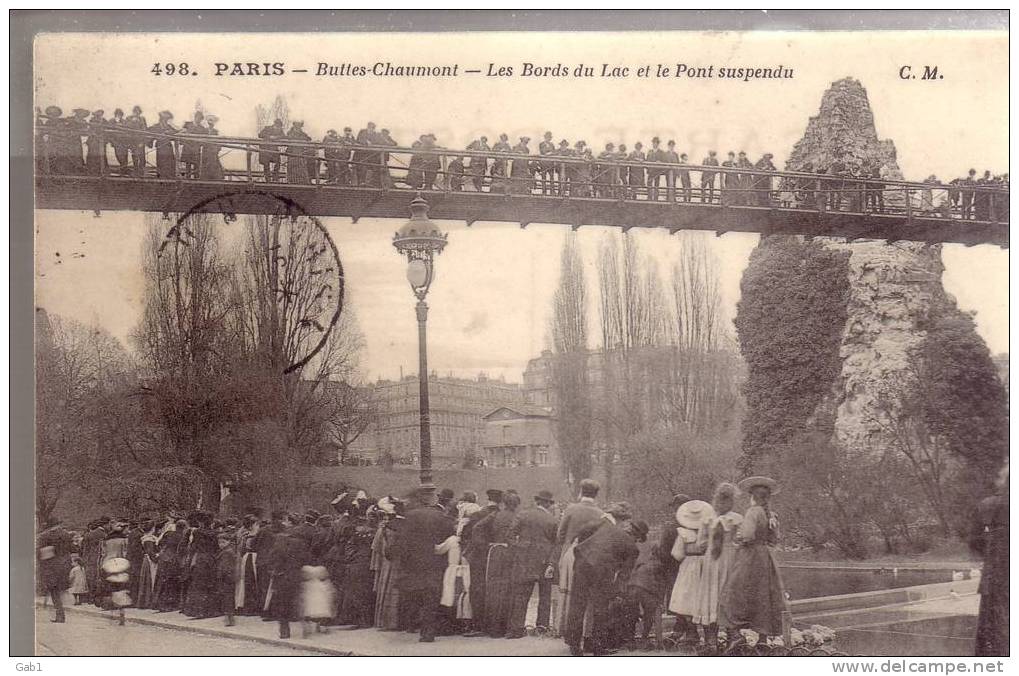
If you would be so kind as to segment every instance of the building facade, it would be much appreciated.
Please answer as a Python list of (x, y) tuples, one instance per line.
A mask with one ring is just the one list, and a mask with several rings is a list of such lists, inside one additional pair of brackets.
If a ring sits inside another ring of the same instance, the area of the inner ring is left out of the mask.
[(539, 467), (559, 465), (560, 461), (554, 435), (552, 414), (548, 409), (529, 404), (515, 404), (497, 408), (484, 417), (485, 425), (483, 447), (485, 464), (490, 467)]
[[(508, 383), (503, 379), (491, 379), (482, 374), (472, 379), (439, 376), (433, 373), (429, 378), (430, 429), (433, 466), (437, 468), (460, 467), (463, 463), (483, 456), (485, 416), (501, 406), (524, 404), (524, 396), (519, 384)], [(417, 462), (420, 445), (419, 407), (419, 380), (415, 374), (398, 380), (380, 380), (372, 387), (376, 416), (370, 432), (359, 444), (360, 452), (369, 457), (379, 458), (387, 454), (398, 462)]]

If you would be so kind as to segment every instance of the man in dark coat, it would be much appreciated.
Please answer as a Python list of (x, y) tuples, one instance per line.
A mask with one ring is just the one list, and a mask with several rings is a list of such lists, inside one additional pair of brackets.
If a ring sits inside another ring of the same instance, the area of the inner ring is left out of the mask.
[(961, 184), (964, 188), (961, 193), (961, 211), (962, 219), (969, 220), (973, 218), (973, 214), (974, 192), (971, 188), (976, 185), (976, 170), (971, 168), (968, 172), (967, 177), (961, 180)]
[[(310, 184), (313, 176), (309, 170), (309, 160), (316, 149), (306, 146), (295, 146), (291, 145), (286, 147), (287, 163), (287, 183), (294, 184)], [(301, 142), (311, 142), (311, 137), (303, 130), (303, 120), (295, 120), (286, 134), (286, 139)]]
[[(711, 171), (702, 171), (700, 175), (701, 202), (710, 203), (714, 201), (715, 191), (715, 172)], [(702, 160), (702, 166), (719, 166), (719, 163), (716, 150), (710, 150), (707, 157)]]
[(270, 556), (276, 536), (286, 530), (283, 522), (285, 514), (282, 510), (274, 510), (271, 515), (271, 522), (262, 525), (253, 539), (251, 548), (255, 556), (255, 564), (258, 598), (257, 608), (266, 620), (271, 619), (266, 607), (266, 600), (270, 579), (269, 568)]
[(487, 581), (487, 560), (490, 543), (483, 531), (475, 532), (475, 526), (487, 517), (497, 512), (503, 497), (503, 491), (496, 489), (489, 489), (486, 493), (489, 504), (469, 516), (461, 531), (462, 548), (470, 566), (471, 576), (471, 584), (470, 597), (474, 628), (467, 636), (480, 636), (487, 635), (482, 629), (483, 618), (485, 617), (485, 589)]
[[(185, 178), (195, 179), (199, 178), (202, 161), (202, 144), (194, 141), (186, 141), (181, 144), (180, 160), (183, 166), (183, 174)], [(181, 131), (187, 135), (208, 135), (208, 129), (204, 123), (205, 115), (200, 111), (195, 111), (193, 120), (185, 122)]]
[[(99, 568), (103, 543), (107, 535), (106, 525), (111, 521), (110, 517), (104, 517), (90, 524), (89, 532), (83, 537), (81, 544), (81, 557), (86, 573), (86, 578), (90, 592), (94, 592), (98, 587), (101, 576)], [(93, 595), (93, 601), (96, 605), (100, 605), (100, 600), (97, 595)]]
[[(532, 173), (530, 168), (531, 164), (528, 160), (522, 159), (513, 159), (511, 165), (510, 174), (512, 179), (512, 193), (523, 194), (531, 192), (531, 181)], [(512, 152), (518, 155), (528, 155), (530, 152), (528, 145), (530, 138), (525, 136), (519, 137), (519, 143), (512, 148)]]
[(639, 554), (636, 542), (642, 534), (633, 532), (635, 524), (627, 522), (622, 528), (607, 516), (598, 522), (587, 527), (581, 533), (575, 551), (574, 577), (567, 621), (563, 634), (572, 654), (578, 656), (584, 653), (583, 638), (584, 618), (588, 604), (592, 606), (593, 623), (590, 650), (596, 655), (608, 654), (612, 622), (606, 613), (619, 588), (623, 586)]
[(969, 542), (971, 548), (983, 557), (984, 564), (979, 586), (980, 602), (975, 645), (975, 656), (1006, 656), (1010, 655), (1009, 640), (1010, 599), (1009, 506), (1008, 471), (1007, 466), (999, 477), (998, 494), (984, 499), (978, 504)]
[[(555, 168), (555, 163), (547, 159), (539, 162), (535, 165), (539, 170), (538, 174), (541, 185), (542, 194), (550, 196), (553, 192), (553, 176)], [(553, 141), (553, 137), (552, 132), (546, 131), (538, 148), (540, 156), (549, 156), (554, 155), (556, 151), (556, 147)]]
[(407, 513), (394, 544), (394, 558), (398, 563), (400, 574), (398, 582), (401, 595), (401, 619), (408, 630), (413, 630), (415, 623), (420, 629), (420, 642), (434, 642), (437, 629), (443, 574), (447, 564), (446, 557), (435, 553), (435, 547), (455, 532), (454, 522), (441, 511), (435, 508), (437, 501), (436, 488), (432, 485), (423, 485), (418, 488), (417, 495), (419, 506)]
[(292, 534), (305, 540), (310, 548), (316, 536), (317, 532), (316, 523), (321, 515), (317, 510), (311, 509), (305, 513), (303, 522), (298, 525), (292, 530)]
[(91, 117), (88, 121), (88, 134), (86, 140), (86, 172), (90, 175), (99, 175), (103, 173), (106, 163), (106, 147), (108, 140), (106, 133), (107, 122), (104, 117), (104, 109), (94, 110)]
[[(259, 161), (263, 167), (265, 182), (279, 182), (280, 170), (280, 159), (279, 146), (273, 143), (260, 146)], [(282, 119), (276, 119), (273, 124), (265, 127), (259, 133), (259, 138), (268, 141), (277, 141), (285, 137)]]
[[(768, 206), (771, 201), (772, 178), (765, 174), (755, 174), (752, 179), (755, 191), (753, 194), (754, 198), (753, 202), (760, 206)], [(770, 153), (765, 153), (759, 161), (754, 165), (754, 169), (763, 172), (775, 172), (776, 168), (772, 161), (773, 155)]]
[(143, 132), (147, 130), (148, 126), (144, 116), (143, 117), (141, 107), (136, 105), (132, 110), (132, 114), (125, 119), (124, 126), (134, 132), (130, 135), (129, 150), (132, 157), (132, 161), (134, 168), (134, 176), (143, 178), (146, 164), (145, 155), (146, 139)]
[(159, 115), (159, 120), (157, 124), (150, 127), (148, 131), (157, 133), (162, 136), (152, 138), (151, 143), (156, 150), (157, 177), (164, 179), (175, 179), (177, 170), (176, 163), (175, 144), (172, 138), (166, 138), (166, 136), (176, 134), (178, 130), (169, 122), (174, 118), (170, 111), (161, 111)]
[[(659, 195), (660, 178), (665, 172), (662, 168), (651, 166), (647, 172), (648, 200), (657, 200)], [(647, 161), (650, 163), (660, 163), (665, 161), (665, 152), (660, 146), (660, 138), (654, 137), (651, 142), (652, 144), (651, 148), (647, 153)]]
[(273, 541), (273, 546), (269, 554), (267, 567), (270, 579), (268, 606), (271, 617), (279, 622), (279, 637), (285, 639), (290, 638), (290, 621), (301, 621), (301, 593), (302, 577), (301, 568), (310, 563), (310, 550), (306, 540), (298, 536), (291, 529), (277, 534)]
[(339, 161), (347, 154), (341, 147), (341, 140), (335, 129), (329, 129), (323, 138), (322, 143), (327, 146), (324, 150), (323, 155), (326, 167), (326, 181), (330, 184), (340, 184), (341, 170), (345, 172), (346, 166), (346, 162)]
[(138, 599), (139, 582), (141, 578), (141, 569), (145, 554), (141, 539), (144, 532), (140, 524), (136, 522), (132, 525), (127, 538), (126, 553), (126, 557), (131, 565), (130, 587), (129, 585), (130, 594), (132, 599)]
[[(488, 169), (488, 156), (471, 156), (470, 160), (469, 171), (475, 191), (482, 192), (484, 187), (485, 179)], [(469, 151), (488, 151), (492, 149), (488, 146), (487, 137), (483, 136), (478, 139), (470, 143), (465, 149)]]
[[(676, 170), (674, 166), (671, 166), (664, 171), (666, 177), (667, 199), (670, 203), (676, 201)], [(679, 164), (680, 158), (675, 149), (676, 145), (675, 140), (669, 140), (667, 144), (667, 149), (662, 155), (661, 160), (671, 165)]]
[(542, 490), (534, 498), (535, 506), (519, 512), (510, 527), (513, 568), (511, 570), (511, 601), (506, 638), (522, 638), (525, 634), (524, 627), (527, 607), (536, 582), (538, 586), (539, 597), (536, 626), (548, 628), (550, 624), (552, 574), (557, 530), (557, 521), (550, 511), (555, 499), (550, 491)]
[[(679, 563), (672, 557), (671, 552), (678, 534), (673, 515), (680, 506), (690, 500), (688, 495), (681, 493), (675, 495), (668, 505), (667, 510), (670, 516), (660, 529), (660, 533), (657, 551), (659, 559), (659, 573), (662, 578), (664, 586), (667, 590), (671, 590), (674, 585), (676, 577), (678, 573)], [(682, 623), (675, 626), (675, 633), (682, 635), (694, 628), (687, 624), (683, 617), (677, 615), (677, 622)]]
[(71, 534), (62, 527), (59, 521), (53, 521), (48, 528), (39, 533), (37, 541), (38, 576), (42, 586), (52, 601), (55, 609), (55, 616), (52, 622), (65, 623), (65, 613), (61, 594), (70, 586), (69, 577), (71, 569), (71, 559), (72, 539)]
[[(355, 150), (352, 156), (354, 179), (354, 185), (363, 186), (370, 184), (381, 185), (378, 175), (378, 154), (368, 150)], [(369, 121), (364, 129), (360, 129), (355, 139), (357, 146), (378, 145), (380, 138), (377, 132), (375, 123)]]
[[(690, 172), (688, 169), (678, 169), (677, 173), (682, 190), (680, 194), (682, 202), (692, 202), (692, 192)], [(682, 153), (679, 157), (679, 164), (684, 165), (690, 164), (688, 154)]]

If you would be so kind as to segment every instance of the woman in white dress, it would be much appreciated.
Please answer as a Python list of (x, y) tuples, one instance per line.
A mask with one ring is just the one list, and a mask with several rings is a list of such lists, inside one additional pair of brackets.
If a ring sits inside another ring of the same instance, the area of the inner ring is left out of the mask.
[(736, 548), (736, 533), (743, 516), (733, 510), (738, 489), (732, 483), (722, 483), (716, 489), (712, 502), (717, 516), (708, 527), (708, 549), (704, 557), (701, 582), (701, 593), (699, 611), (693, 618), (694, 622), (704, 627), (705, 641), (709, 650), (717, 650), (720, 598), (735, 556)]
[[(672, 557), (680, 563), (675, 582), (669, 599), (668, 610), (686, 619), (688, 625), (695, 617), (700, 615), (701, 585), (705, 554), (707, 550), (709, 527), (716, 515), (713, 507), (706, 502), (699, 500), (692, 500), (681, 504), (677, 511), (678, 534), (671, 553)], [(690, 634), (690, 640), (696, 638)]]

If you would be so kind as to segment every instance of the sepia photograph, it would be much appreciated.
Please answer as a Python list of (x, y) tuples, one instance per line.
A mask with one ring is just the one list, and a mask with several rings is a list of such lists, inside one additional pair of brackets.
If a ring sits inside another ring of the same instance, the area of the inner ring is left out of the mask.
[[(924, 29), (922, 13), (842, 12), (881, 27), (805, 26), (814, 13), (656, 13), (591, 11), (601, 28), (566, 11), (460, 30), (456, 13), (422, 12), (423, 24), (380, 27), (309, 12), (314, 28), (273, 33), (194, 26), (37, 32), (31, 46), (31, 189), (34, 355), (26, 354), (34, 476), (10, 476), (35, 494), (21, 512), (34, 536), (34, 656), (824, 657), (838, 671), (864, 659), (886, 671), (936, 671), (937, 658), (969, 658), (969, 671), (1000, 671), (1009, 651), (1009, 12), (956, 12)], [(739, 18), (772, 22), (763, 30), (728, 27)]]

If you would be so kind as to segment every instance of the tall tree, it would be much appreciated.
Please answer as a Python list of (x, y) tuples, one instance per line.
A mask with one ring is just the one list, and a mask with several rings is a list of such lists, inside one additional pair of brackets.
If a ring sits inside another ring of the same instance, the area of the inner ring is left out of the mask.
[(235, 308), (230, 290), (231, 268), (216, 234), (213, 215), (194, 214), (182, 220), (165, 234), (159, 222), (152, 219), (144, 252), (145, 302), (141, 323), (135, 333), (135, 343), (147, 369), (145, 393), (151, 398), (147, 409), (165, 433), (168, 449), (166, 461), (156, 466), (170, 473), (191, 472), (200, 483), (201, 506), (215, 510), (218, 505), (219, 485), (226, 463), (212, 443), (213, 432), (221, 425), (256, 413), (251, 391), (234, 378), (239, 344), (230, 340), (233, 336), (227, 329)]
[(555, 353), (552, 365), (552, 386), (556, 425), (556, 437), (563, 459), (568, 482), (575, 483), (591, 474), (591, 459), (590, 400), (588, 391), (587, 296), (583, 264), (575, 234), (569, 233), (564, 242), (561, 254), (559, 283), (554, 295), (551, 331)]
[(49, 523), (63, 498), (69, 494), (81, 494), (100, 476), (104, 474), (118, 452), (123, 436), (116, 432), (116, 423), (121, 420), (116, 410), (122, 401), (132, 377), (133, 367), (126, 352), (117, 340), (105, 330), (47, 313), (43, 308), (36, 308), (36, 514), (41, 527)]

